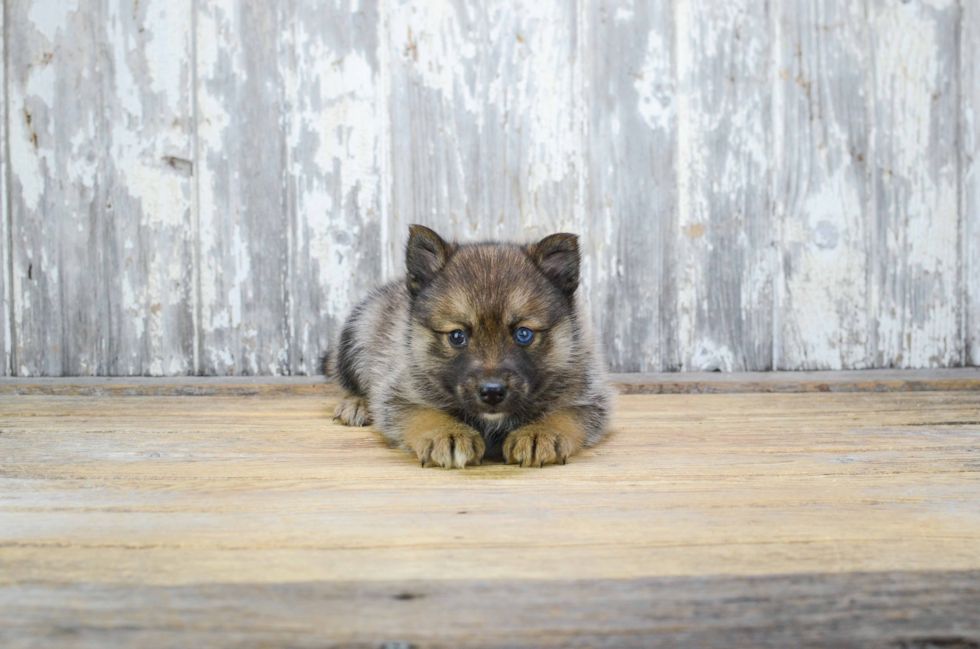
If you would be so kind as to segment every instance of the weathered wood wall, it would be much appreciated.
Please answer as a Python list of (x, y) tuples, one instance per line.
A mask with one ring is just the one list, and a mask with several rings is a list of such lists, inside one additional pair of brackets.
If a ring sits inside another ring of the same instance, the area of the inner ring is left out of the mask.
[(458, 238), (534, 238), (559, 229), (580, 232), (585, 250), (583, 297), (591, 306), (613, 367), (619, 371), (813, 369), (980, 365), (980, 5), (972, 0), (662, 0), (654, 1), (294, 0), (6, 0), (4, 7), (0, 176), (2, 307), (0, 334), (2, 373), (15, 375), (310, 374), (332, 333), (363, 290), (399, 272), (407, 224), (422, 222)]

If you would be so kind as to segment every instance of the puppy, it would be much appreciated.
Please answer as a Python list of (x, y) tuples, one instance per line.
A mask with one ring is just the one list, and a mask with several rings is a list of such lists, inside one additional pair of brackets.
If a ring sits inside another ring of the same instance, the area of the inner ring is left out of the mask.
[(492, 242), (472, 244), (448, 243), (428, 227), (412, 225), (406, 253), (407, 277), (374, 291), (357, 306), (347, 320), (334, 347), (323, 361), (324, 371), (348, 393), (335, 409), (335, 418), (348, 425), (359, 426), (375, 423), (390, 445), (415, 453), (423, 467), (462, 468), (492, 456), (526, 468), (561, 462), (605, 437), (612, 399), (603, 362), (574, 300), (579, 281), (579, 254), (577, 236), (557, 233), (531, 245)]

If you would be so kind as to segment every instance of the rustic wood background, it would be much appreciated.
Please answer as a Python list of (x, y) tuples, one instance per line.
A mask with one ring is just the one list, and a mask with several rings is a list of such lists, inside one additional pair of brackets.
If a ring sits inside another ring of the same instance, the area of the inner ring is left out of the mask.
[(970, 0), (667, 0), (642, 3), (601, 1), (355, 0), (6, 0), (3, 15), (2, 217), (2, 373), (18, 375), (309, 374), (334, 329), (365, 289), (399, 273), (407, 224), (419, 221), (462, 239), (493, 237), (535, 238), (558, 229), (581, 233), (586, 254), (583, 294), (603, 332), (610, 363), (618, 371), (814, 369), (980, 365), (980, 3)]

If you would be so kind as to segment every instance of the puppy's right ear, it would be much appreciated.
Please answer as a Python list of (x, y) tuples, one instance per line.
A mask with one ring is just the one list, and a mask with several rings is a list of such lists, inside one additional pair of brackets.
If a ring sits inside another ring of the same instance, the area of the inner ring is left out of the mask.
[(411, 296), (415, 297), (443, 268), (451, 255), (452, 249), (436, 232), (422, 225), (410, 225), (410, 235), (406, 251), (406, 256), (408, 287)]

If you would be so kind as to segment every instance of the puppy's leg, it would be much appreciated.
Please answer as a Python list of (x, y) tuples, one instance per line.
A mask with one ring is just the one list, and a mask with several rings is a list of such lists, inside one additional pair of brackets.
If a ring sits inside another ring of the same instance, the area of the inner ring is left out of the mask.
[(444, 468), (463, 468), (468, 464), (480, 464), (485, 451), (485, 444), (479, 432), (448, 415), (439, 411), (425, 408), (412, 408), (403, 414), (402, 427), (404, 443), (415, 452), (422, 466), (440, 466)]
[(372, 418), (367, 400), (361, 397), (353, 396), (346, 396), (336, 406), (334, 412), (334, 419), (339, 420), (344, 424), (348, 426), (364, 426), (372, 424)]
[(541, 467), (547, 464), (564, 464), (568, 458), (582, 449), (586, 439), (587, 424), (582, 419), (579, 413), (571, 410), (558, 410), (539, 420), (511, 432), (505, 440), (503, 446), (504, 457), (509, 464), (518, 464), (523, 467)]

